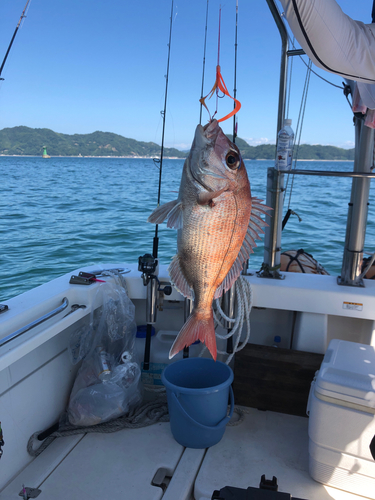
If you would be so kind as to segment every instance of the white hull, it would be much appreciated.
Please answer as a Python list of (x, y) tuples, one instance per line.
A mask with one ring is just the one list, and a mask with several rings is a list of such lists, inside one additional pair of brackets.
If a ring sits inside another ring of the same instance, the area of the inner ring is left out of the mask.
[[(76, 436), (56, 439), (37, 459), (31, 459), (26, 450), (27, 441), (33, 433), (46, 429), (56, 422), (66, 407), (77, 368), (71, 365), (68, 354), (69, 335), (79, 322), (88, 324), (92, 309), (101, 306), (94, 302), (99, 284), (86, 285), (69, 285), (70, 276), (77, 270), (8, 301), (9, 311), (0, 315), (1, 339), (59, 306), (65, 296), (70, 302), (65, 311), (2, 346), (0, 350), (0, 411), (5, 443), (3, 456), (0, 462), (0, 499), (17, 498), (22, 486), (39, 487), (42, 491), (38, 498), (85, 498), (113, 498), (126, 490), (129, 499), (162, 497), (162, 489), (149, 485), (159, 467), (166, 467), (173, 477), (172, 486), (180, 476), (179, 496), (168, 496), (168, 488), (163, 498), (189, 499), (195, 483), (198, 493), (230, 485), (238, 487), (259, 486), (260, 472), (278, 477), (280, 489), (298, 497), (311, 499), (338, 498), (347, 499), (356, 497), (333, 489), (338, 496), (325, 494), (326, 488), (310, 478), (307, 472), (307, 418), (251, 410), (244, 423), (235, 428), (228, 428), (221, 443), (209, 450), (201, 467), (202, 453), (197, 450), (184, 450), (170, 435), (169, 424), (158, 424), (142, 430), (124, 430), (120, 434)], [(331, 339), (336, 338), (374, 345), (375, 311), (373, 304), (375, 281), (366, 280), (365, 288), (339, 287), (334, 277), (288, 273), (285, 280), (267, 280), (253, 275), (248, 277), (253, 290), (253, 309), (251, 315), (251, 343), (272, 345), (275, 334), (281, 336), (281, 347), (313, 352), (324, 353)], [(106, 268), (127, 267), (132, 271), (124, 276), (130, 297), (136, 307), (136, 324), (145, 324), (146, 289), (136, 265), (110, 264)], [(276, 445), (285, 446), (272, 435), (280, 429), (274, 428), (273, 419), (278, 419), (278, 425), (296, 425), (297, 449), (292, 444), (272, 457), (267, 444), (262, 451), (256, 441), (259, 437), (254, 430), (258, 418), (262, 421), (262, 435)], [(164, 299), (163, 311), (159, 312), (155, 329), (179, 330), (183, 323), (183, 297), (175, 291)], [(204, 471), (216, 449), (223, 458), (223, 471), (217, 466), (215, 475)], [(137, 457), (144, 456), (140, 462), (130, 459), (133, 447), (137, 450)], [(168, 280), (166, 266), (161, 266), (159, 278)], [(74, 304), (87, 306), (66, 315)], [(178, 472), (185, 466), (195, 473)], [(292, 330), (294, 310), (296, 318), (293, 336)], [(264, 426), (264, 414), (271, 427)], [(243, 446), (238, 449), (238, 439), (243, 440)], [(285, 470), (278, 461), (286, 460)], [(294, 453), (302, 457), (301, 462), (295, 459)], [(149, 454), (151, 449), (157, 451), (155, 456)], [(248, 460), (258, 462), (249, 467)], [(99, 269), (91, 266), (84, 271)], [(76, 463), (82, 464), (78, 473)], [(194, 483), (197, 471), (199, 481)], [(133, 472), (134, 463), (138, 472)], [(207, 481), (207, 490), (202, 486)], [(161, 441), (153, 444), (154, 439)]]

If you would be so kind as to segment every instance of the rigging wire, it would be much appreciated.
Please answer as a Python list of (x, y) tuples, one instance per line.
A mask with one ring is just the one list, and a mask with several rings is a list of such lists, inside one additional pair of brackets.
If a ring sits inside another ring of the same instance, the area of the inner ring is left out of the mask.
[[(289, 115), (289, 109), (290, 101), (292, 76), (293, 72), (293, 63), (294, 59), (292, 56), (291, 61), (290, 68), (289, 72), (288, 85), (287, 106), (286, 104), (286, 117), (290, 116)], [(294, 39), (293, 37), (293, 42), (291, 43), (294, 43)]]
[(200, 107), (200, 118), (199, 122), (201, 125), (202, 121), (202, 111), (203, 105), (201, 100), (203, 99), (204, 85), (205, 69), (206, 55), (207, 35), (208, 15), (209, 4), (209, 0), (207, 0), (206, 15), (205, 29), (204, 48), (203, 59), (202, 80), (201, 94)]
[[(167, 71), (165, 76), (166, 80), (164, 108), (161, 114), (163, 118), (162, 137), (160, 158), (159, 165), (159, 178), (158, 193), (157, 206), (160, 206), (161, 192), (162, 168), (164, 149), (165, 126), (166, 114), (167, 101), (168, 87), (169, 74), (170, 56), (171, 44), (172, 32), (173, 18), (174, 0), (172, 0), (171, 3), (170, 28), (169, 31), (168, 54), (167, 63)], [(158, 253), (158, 224), (156, 224), (155, 229), (155, 235), (153, 241), (153, 257), (157, 259)]]
[[(323, 77), (310, 68), (311, 73), (312, 73), (319, 78), (330, 85), (337, 88), (341, 90), (344, 90), (344, 86), (341, 86), (333, 83)], [(298, 56), (307, 68), (309, 63), (308, 63), (304, 60), (302, 56)]]
[[(296, 129), (296, 138), (298, 135), (298, 139), (299, 140), (295, 141), (294, 148), (295, 152), (293, 152), (294, 169), (296, 169), (298, 154), (301, 138), (306, 107), (309, 86), (311, 74), (311, 68), (312, 62), (310, 59), (308, 67), (306, 74), (304, 87), (302, 96), (301, 103)], [(290, 208), (292, 194), (295, 175), (292, 173), (292, 179), (289, 196), (288, 211)], [(286, 191), (290, 176), (288, 176), (285, 191)]]

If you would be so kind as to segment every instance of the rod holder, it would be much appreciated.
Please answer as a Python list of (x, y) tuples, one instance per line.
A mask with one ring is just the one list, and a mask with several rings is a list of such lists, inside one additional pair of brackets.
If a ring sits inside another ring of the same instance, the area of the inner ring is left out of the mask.
[[(352, 181), (351, 197), (348, 207), (348, 212), (345, 243), (343, 257), (341, 273), (337, 281), (339, 285), (363, 287), (365, 282), (360, 278), (362, 265), (368, 210), (368, 206), (370, 186), (370, 178), (362, 177), (355, 177)], [(364, 125), (363, 120), (355, 117), (355, 137), (356, 151), (353, 172), (371, 173), (374, 147), (374, 130)]]
[(257, 274), (261, 277), (274, 278), (282, 278), (278, 271), (280, 265), (282, 221), (283, 213), (283, 206), (285, 174), (272, 167), (267, 170), (267, 193), (266, 204), (274, 209), (272, 214), (266, 214), (266, 221), (268, 225), (265, 229), (264, 250), (264, 262), (262, 268), (268, 272), (261, 271)]
[[(194, 304), (193, 300), (189, 299), (185, 297), (184, 302), (184, 322), (186, 322), (191, 313), (193, 309)], [(189, 347), (184, 347), (183, 352), (183, 358), (188, 358), (189, 356)]]
[[(235, 283), (228, 291), (223, 294), (222, 307), (223, 311), (229, 318), (233, 319), (235, 314)], [(233, 353), (233, 337), (229, 337), (227, 340), (227, 350), (228, 355)], [(229, 333), (231, 332), (233, 325), (231, 322), (224, 320), (225, 327)]]

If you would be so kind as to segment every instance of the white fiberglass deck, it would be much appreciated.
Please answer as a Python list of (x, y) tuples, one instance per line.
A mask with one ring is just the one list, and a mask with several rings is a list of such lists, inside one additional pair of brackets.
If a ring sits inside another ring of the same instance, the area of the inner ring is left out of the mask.
[[(236, 426), (228, 426), (221, 442), (208, 450), (185, 449), (173, 440), (168, 423), (159, 423), (146, 428), (131, 430), (127, 429), (111, 434), (90, 434), (57, 439), (37, 458), (0, 494), (0, 498), (6, 500), (18, 500), (22, 485), (41, 489), (38, 500), (81, 500), (85, 498), (92, 500), (111, 500), (118, 498), (129, 500), (210, 500), (214, 490), (219, 490), (225, 486), (232, 486), (240, 488), (258, 487), (261, 475), (265, 474), (266, 478), (278, 477), (279, 491), (290, 493), (293, 497), (310, 500), (351, 500), (362, 498), (334, 488), (326, 487), (312, 480), (308, 473), (308, 419), (276, 413), (259, 411), (255, 409), (247, 409), (247, 413), (243, 422)], [(165, 475), (172, 477), (166, 490), (151, 484), (158, 469), (165, 469)]]

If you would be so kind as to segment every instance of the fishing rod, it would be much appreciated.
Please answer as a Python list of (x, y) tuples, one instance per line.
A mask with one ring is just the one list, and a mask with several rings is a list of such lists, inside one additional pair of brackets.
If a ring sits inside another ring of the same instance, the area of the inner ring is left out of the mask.
[[(235, 286), (232, 286), (228, 291), (223, 294), (223, 307), (228, 317), (232, 319), (234, 318), (235, 304)], [(235, 33), (235, 45), (234, 72), (234, 89), (233, 96), (235, 100), (237, 91), (236, 87), (237, 65), (237, 48), (238, 44), (237, 42), (238, 20), (238, 0), (236, 0), (236, 10)], [(233, 336), (229, 336), (227, 340), (227, 345), (226, 350), (228, 354), (233, 354)], [(234, 144), (237, 134), (237, 128), (236, 113), (233, 117), (233, 142)], [(233, 324), (230, 322), (225, 322), (228, 334), (230, 334), (232, 330)], [(236, 106), (236, 101), (234, 101), (234, 110)], [(248, 261), (246, 261), (246, 270), (248, 266)]]
[[(166, 115), (167, 97), (168, 91), (169, 69), (170, 60), (171, 40), (172, 32), (173, 16), (174, 0), (172, 0), (171, 5), (170, 28), (169, 32), (168, 53), (167, 64), (166, 81), (165, 94), (164, 109), (161, 113), (163, 119), (162, 136), (161, 151), (159, 171), (159, 178), (158, 195), (157, 206), (160, 206), (161, 191), (162, 168), (164, 149), (165, 123), (166, 119)], [(156, 224), (155, 229), (155, 235), (153, 241), (153, 257), (157, 259), (158, 253), (158, 245), (159, 241), (158, 234), (158, 224)]]
[(10, 43), (4, 58), (1, 66), (0, 69), (0, 80), (4, 80), (4, 78), (1, 78), (1, 75), (6, 61), (15, 38), (23, 18), (26, 18), (25, 13), (27, 8), (30, 1), (31, 0), (27, 0), (26, 4), (19, 20), (17, 25)]
[[(147, 371), (150, 369), (150, 361), (151, 341), (153, 326), (156, 322), (157, 308), (157, 293), (162, 292), (166, 295), (172, 294), (172, 286), (166, 285), (162, 288), (157, 276), (158, 256), (158, 245), (159, 241), (158, 232), (158, 224), (155, 225), (155, 234), (153, 240), (153, 255), (147, 254), (139, 257), (138, 271), (142, 271), (143, 283), (147, 286), (146, 295), (146, 332), (144, 358), (142, 368)], [(173, 18), (174, 0), (172, 0), (171, 5), (170, 27), (169, 32), (168, 52), (165, 93), (164, 108), (161, 112), (163, 119), (162, 136), (160, 160), (154, 160), (155, 163), (159, 163), (159, 178), (157, 206), (160, 206), (161, 192), (162, 168), (164, 149), (165, 126), (169, 73), (169, 69), (172, 31)]]
[(208, 15), (209, 0), (207, 0), (206, 15), (205, 31), (204, 48), (203, 60), (202, 79), (201, 95), (200, 106), (200, 119), (199, 123), (201, 124), (202, 118), (202, 110), (203, 106), (202, 102), (204, 89), (204, 85), (205, 67), (206, 55), (207, 35)]
[[(235, 36), (235, 50), (234, 71), (234, 92), (233, 96), (235, 100), (237, 91), (236, 87), (237, 65), (237, 48), (238, 44), (237, 42), (238, 20), (238, 0), (236, 0), (236, 15)], [(237, 122), (236, 117), (236, 113), (233, 117), (233, 143), (235, 143), (235, 141), (237, 134)], [(236, 106), (236, 103), (234, 100), (234, 110)]]

